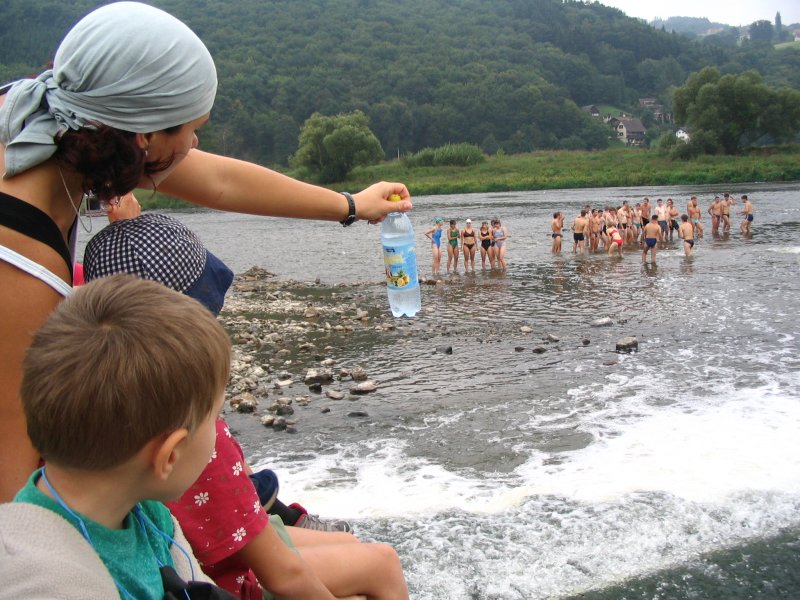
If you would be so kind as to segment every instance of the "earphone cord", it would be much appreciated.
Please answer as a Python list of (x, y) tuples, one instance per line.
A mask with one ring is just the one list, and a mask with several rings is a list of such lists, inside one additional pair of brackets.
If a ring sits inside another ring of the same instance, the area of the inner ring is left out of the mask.
[[(192, 581), (195, 579), (194, 569), (188, 552), (170, 536), (158, 528), (141, 510), (138, 504), (133, 509), (134, 515), (142, 531), (146, 531), (147, 527), (161, 536), (176, 546), (186, 558), (189, 563)], [(83, 536), (95, 552), (100, 556), (91, 539), (83, 519), (69, 507), (55, 490), (46, 475), (45, 466), (40, 469), (42, 479), (51, 494), (56, 501), (71, 517), (75, 519)], [(131, 594), (112, 576), (113, 580), (123, 597), (129, 600), (138, 600)], [(155, 560), (160, 567), (165, 566), (157, 557)], [(187, 600), (191, 600), (187, 590), (183, 590)]]

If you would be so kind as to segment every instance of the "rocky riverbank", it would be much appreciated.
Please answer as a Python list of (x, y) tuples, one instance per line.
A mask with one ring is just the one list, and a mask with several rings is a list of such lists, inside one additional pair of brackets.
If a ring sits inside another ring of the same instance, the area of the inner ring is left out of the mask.
[(254, 267), (235, 278), (220, 317), (232, 340), (233, 354), (231, 377), (227, 391), (229, 411), (253, 415), (261, 424), (274, 430), (294, 433), (301, 417), (299, 408), (319, 414), (329, 413), (332, 402), (353, 401), (346, 414), (354, 418), (368, 416), (357, 404), (358, 398), (377, 389), (376, 384), (369, 380), (368, 365), (339, 365), (336, 358), (337, 351), (347, 339), (378, 333), (400, 335), (404, 333), (385, 308), (380, 285), (325, 286), (320, 284), (281, 280), (261, 268)]
[[(350, 364), (342, 358), (353, 345), (368, 345), (402, 343), (412, 337), (428, 340), (431, 353), (450, 356), (464, 339), (474, 339), (491, 347), (513, 345), (505, 351), (549, 355), (583, 347), (582, 355), (613, 352), (609, 337), (615, 333), (602, 334), (604, 348), (589, 350), (592, 341), (586, 334), (561, 336), (542, 331), (525, 320), (497, 323), (469, 323), (461, 327), (445, 326), (436, 319), (425, 318), (424, 312), (436, 309), (427, 306), (419, 319), (394, 319), (387, 309), (383, 282), (334, 286), (283, 280), (257, 266), (235, 277), (220, 317), (232, 340), (233, 354), (231, 378), (227, 389), (229, 421), (249, 438), (265, 431), (295, 433), (299, 430), (314, 430), (317, 424), (331, 425), (330, 418), (357, 419), (370, 417), (365, 397), (378, 390), (381, 384), (370, 378), (370, 364)], [(434, 286), (434, 293), (446, 294), (448, 287), (464, 285), (458, 277), (422, 282)], [(606, 317), (591, 323), (592, 327), (608, 331), (615, 322)], [(631, 338), (623, 349), (617, 342), (616, 352), (627, 352), (637, 348), (635, 338)], [(606, 356), (603, 365), (617, 365), (617, 359)]]

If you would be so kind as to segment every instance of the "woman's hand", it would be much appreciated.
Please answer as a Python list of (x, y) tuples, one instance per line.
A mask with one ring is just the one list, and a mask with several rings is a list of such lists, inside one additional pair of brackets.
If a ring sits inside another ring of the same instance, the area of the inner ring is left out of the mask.
[[(358, 193), (353, 195), (356, 208), (356, 216), (358, 220), (366, 220), (373, 224), (381, 222), (389, 212), (409, 212), (413, 207), (408, 189), (402, 183), (379, 182)], [(389, 197), (395, 194), (401, 197), (401, 201), (390, 201)]]

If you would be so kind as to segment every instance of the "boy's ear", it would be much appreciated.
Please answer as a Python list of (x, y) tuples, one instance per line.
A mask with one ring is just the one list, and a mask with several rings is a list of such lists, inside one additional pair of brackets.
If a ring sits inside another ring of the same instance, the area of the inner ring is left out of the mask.
[(182, 451), (182, 446), (185, 440), (189, 437), (188, 429), (182, 428), (172, 432), (165, 437), (154, 441), (155, 446), (151, 455), (152, 465), (154, 475), (160, 480), (164, 481), (168, 479)]

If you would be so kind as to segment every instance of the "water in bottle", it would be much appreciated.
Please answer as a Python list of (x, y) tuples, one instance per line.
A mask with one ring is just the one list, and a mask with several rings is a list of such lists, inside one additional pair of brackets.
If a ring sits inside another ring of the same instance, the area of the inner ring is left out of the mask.
[[(394, 212), (387, 215), (382, 224), (381, 233), (389, 304), (393, 315), (397, 317), (404, 316), (413, 317), (421, 308), (420, 288), (418, 279), (414, 232), (411, 222), (406, 213)], [(396, 200), (401, 199), (397, 195)], [(390, 199), (395, 200), (394, 196)]]

